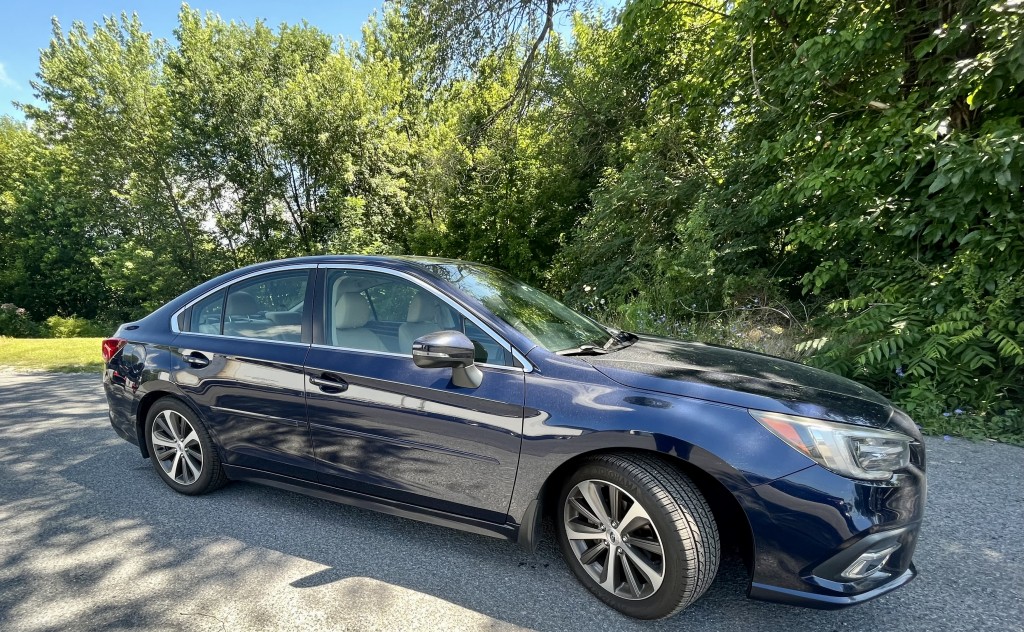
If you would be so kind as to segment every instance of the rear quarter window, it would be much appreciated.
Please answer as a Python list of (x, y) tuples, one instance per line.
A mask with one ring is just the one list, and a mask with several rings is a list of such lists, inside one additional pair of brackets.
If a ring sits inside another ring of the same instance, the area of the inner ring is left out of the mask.
[(223, 290), (210, 295), (192, 306), (189, 331), (194, 333), (215, 334), (220, 334), (222, 330), (223, 308), (225, 294)]

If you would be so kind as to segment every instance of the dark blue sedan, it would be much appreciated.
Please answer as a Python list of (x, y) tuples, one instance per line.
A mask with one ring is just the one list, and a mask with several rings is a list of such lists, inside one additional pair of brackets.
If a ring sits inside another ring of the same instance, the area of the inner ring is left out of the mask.
[(105, 388), (114, 430), (141, 450), (168, 487), (187, 495), (209, 493), (231, 480), (247, 480), (518, 542), (529, 551), (537, 546), (542, 518), (551, 517), (566, 561), (580, 581), (606, 604), (636, 618), (665, 618), (696, 601), (713, 582), (723, 545), (738, 547), (750, 564), (752, 598), (825, 608), (857, 604), (904, 585), (917, 574), (911, 562), (925, 502), (925, 451), (914, 422), (877, 393), (846, 379), (771, 356), (616, 331), (577, 313), (542, 292), (488, 266), (453, 260), (326, 255), (271, 262), (230, 272), (189, 291), (103, 342)]

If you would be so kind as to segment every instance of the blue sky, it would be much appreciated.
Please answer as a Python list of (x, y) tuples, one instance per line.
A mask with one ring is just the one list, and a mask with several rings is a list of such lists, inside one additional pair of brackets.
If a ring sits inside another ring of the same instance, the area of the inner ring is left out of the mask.
[[(65, 30), (75, 21), (81, 21), (90, 26), (106, 15), (137, 12), (146, 29), (156, 36), (171, 39), (181, 4), (179, 0), (52, 0), (48, 1), (0, 0), (0, 114), (23, 118), (22, 113), (12, 105), (12, 101), (28, 102), (32, 100), (32, 90), (29, 84), (38, 69), (39, 50), (48, 46), (51, 35), (51, 17), (56, 16)], [(371, 14), (383, 4), (382, 0), (343, 0), (335, 2), (319, 0), (192, 0), (188, 5), (204, 13), (211, 11), (225, 19), (252, 23), (259, 18), (274, 26), (283, 22), (296, 23), (304, 19), (324, 31), (351, 39), (359, 39), (361, 26)]]

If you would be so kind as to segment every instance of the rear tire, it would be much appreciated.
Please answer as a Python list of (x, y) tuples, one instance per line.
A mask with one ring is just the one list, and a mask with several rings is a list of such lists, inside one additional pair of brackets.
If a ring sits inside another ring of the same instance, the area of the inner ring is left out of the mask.
[(710, 507), (693, 482), (677, 469), (655, 457), (637, 454), (606, 454), (590, 459), (565, 481), (560, 491), (556, 524), (561, 551), (576, 577), (602, 601), (624, 614), (641, 619), (658, 619), (673, 615), (691, 604), (704, 594), (714, 579), (720, 561), (720, 538)]
[(171, 397), (159, 399), (151, 408), (146, 418), (145, 433), (150, 459), (158, 475), (172, 489), (185, 495), (198, 495), (208, 493), (224, 486), (228, 481), (218, 453), (206, 427), (194, 412), (182, 402)]

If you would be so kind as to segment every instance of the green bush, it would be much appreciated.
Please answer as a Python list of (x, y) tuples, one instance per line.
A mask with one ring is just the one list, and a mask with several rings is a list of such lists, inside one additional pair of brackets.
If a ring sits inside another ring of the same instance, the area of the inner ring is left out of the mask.
[[(680, 301), (668, 301), (655, 284), (628, 303), (614, 304), (595, 296), (576, 306), (598, 320), (630, 331), (721, 345), (765, 353), (826, 368), (849, 376), (878, 390), (910, 414), (926, 434), (963, 436), (974, 439), (993, 439), (1010, 443), (1024, 444), (1024, 407), (1021, 403), (1019, 379), (1013, 371), (1004, 374), (981, 367), (964, 366), (965, 358), (978, 356), (978, 340), (991, 340), (985, 336), (953, 336), (938, 348), (956, 355), (941, 358), (948, 366), (942, 374), (921, 370), (922, 363), (905, 354), (901, 363), (886, 365), (874, 353), (865, 353), (860, 361), (847, 359), (871, 338), (867, 329), (860, 339), (846, 339), (842, 346), (833, 342), (847, 335), (852, 323), (837, 323), (827, 317), (797, 318), (784, 302), (771, 300), (763, 295), (750, 297), (743, 284), (724, 288), (724, 301), (736, 307), (707, 313), (694, 310), (687, 314), (672, 311)], [(993, 345), (992, 354), (999, 353), (998, 345)], [(963, 376), (958, 383), (949, 376)], [(972, 371), (981, 378), (969, 379)], [(853, 317), (853, 326), (861, 321)]]
[(40, 333), (40, 329), (39, 325), (30, 319), (26, 310), (11, 303), (0, 304), (0, 336), (19, 337), (37, 337)]
[(990, 393), (973, 400), (967, 400), (959, 393), (943, 389), (936, 381), (930, 379), (918, 380), (903, 372), (902, 380), (907, 382), (893, 390), (891, 397), (894, 402), (909, 413), (920, 426), (925, 434), (962, 436), (974, 439), (993, 439), (1010, 443), (1024, 444), (1024, 411), (1019, 404), (1008, 398), (999, 396), (1001, 392), (997, 384), (985, 388)]
[(49, 337), (56, 338), (99, 337), (104, 337), (113, 333), (113, 328), (98, 322), (74, 316), (68, 317), (52, 316), (45, 321), (45, 329)]

